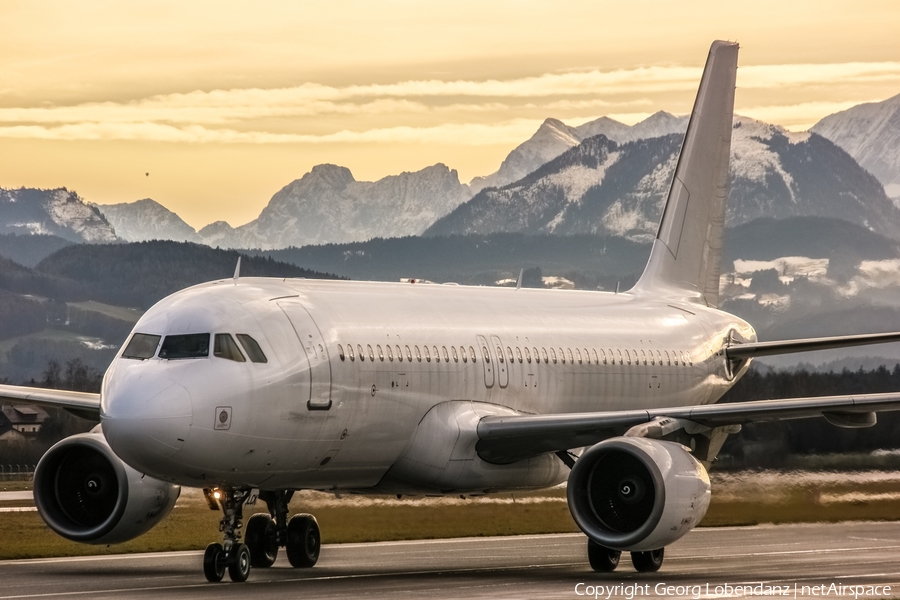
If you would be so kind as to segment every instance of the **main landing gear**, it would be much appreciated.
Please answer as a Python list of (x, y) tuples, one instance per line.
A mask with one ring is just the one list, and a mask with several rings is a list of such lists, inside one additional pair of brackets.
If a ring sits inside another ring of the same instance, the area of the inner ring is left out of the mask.
[[(613, 572), (619, 564), (621, 552), (604, 547), (589, 539), (588, 544), (588, 558), (592, 569), (596, 572)], [(657, 572), (662, 565), (664, 557), (664, 548), (654, 550), (642, 552), (631, 552), (631, 560), (636, 572)]]
[(208, 546), (204, 555), (204, 574), (209, 582), (222, 581), (226, 568), (232, 581), (239, 582), (246, 581), (251, 567), (268, 568), (274, 564), (280, 547), (285, 547), (290, 564), (297, 568), (308, 568), (315, 565), (319, 557), (321, 542), (318, 524), (311, 514), (298, 514), (288, 519), (288, 505), (293, 494), (290, 490), (267, 491), (259, 494), (259, 498), (266, 502), (270, 514), (254, 514), (248, 519), (244, 534), (244, 544), (240, 540), (243, 506), (250, 494), (250, 490), (217, 489), (205, 491), (210, 507), (223, 509), (223, 517), (220, 523), (220, 530), (223, 534), (223, 543), (213, 543)]

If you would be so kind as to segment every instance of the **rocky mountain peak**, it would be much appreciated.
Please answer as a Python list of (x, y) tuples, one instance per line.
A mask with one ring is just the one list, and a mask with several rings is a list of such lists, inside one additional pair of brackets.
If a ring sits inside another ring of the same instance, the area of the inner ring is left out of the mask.
[(133, 242), (160, 240), (202, 242), (201, 238), (193, 228), (185, 222), (175, 213), (149, 197), (129, 203), (123, 203), (108, 205), (101, 205), (97, 207), (115, 228), (120, 238), (126, 241)]
[(812, 127), (811, 131), (832, 141), (853, 157), (862, 166), (878, 178), (885, 187), (887, 193), (892, 196), (900, 196), (900, 94), (881, 102), (861, 104), (840, 112), (827, 116)]
[(74, 242), (107, 243), (116, 241), (117, 237), (114, 228), (95, 206), (89, 205), (75, 192), (65, 188), (49, 189), (20, 188), (16, 189), (0, 189), (0, 233), (43, 234), (55, 235)]

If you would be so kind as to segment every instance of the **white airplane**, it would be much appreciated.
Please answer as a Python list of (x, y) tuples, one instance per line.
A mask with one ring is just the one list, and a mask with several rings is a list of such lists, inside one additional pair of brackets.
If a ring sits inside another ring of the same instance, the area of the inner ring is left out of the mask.
[[(223, 542), (208, 545), (202, 566), (208, 581), (246, 580), (251, 567), (271, 567), (281, 546), (294, 567), (313, 567), (321, 550), (318, 524), (310, 514), (287, 515), (294, 489), (369, 494), (484, 494), (543, 488), (567, 481), (568, 508), (586, 536), (589, 561), (595, 571), (615, 570), (622, 551), (629, 551), (637, 571), (659, 570), (666, 546), (689, 532), (704, 516), (711, 496), (707, 469), (727, 436), (745, 422), (822, 416), (841, 428), (873, 426), (876, 412), (900, 409), (900, 393), (715, 404), (757, 356), (900, 340), (900, 333), (760, 343), (751, 325), (717, 307), (738, 44), (713, 42), (647, 269), (631, 291), (620, 293), (239, 277), (239, 263), (234, 278), (191, 287), (165, 298), (147, 311), (106, 373), (100, 395), (0, 385), (1, 399), (61, 407), (102, 421), (94, 431), (64, 439), (49, 450), (36, 467), (34, 500), (46, 524), (68, 539), (95, 544), (119, 543), (146, 532), (168, 514), (183, 486), (203, 488), (211, 508), (222, 511)], [(259, 496), (271, 514), (255, 514), (242, 526), (242, 506)]]

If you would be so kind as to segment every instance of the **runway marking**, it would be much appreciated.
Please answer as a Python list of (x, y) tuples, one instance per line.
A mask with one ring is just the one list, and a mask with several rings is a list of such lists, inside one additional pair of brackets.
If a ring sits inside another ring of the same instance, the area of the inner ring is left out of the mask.
[(886, 545), (884, 546), (838, 548), (774, 551), (762, 552), (706, 555), (679, 556), (667, 557), (667, 560), (676, 560), (714, 558), (731, 558), (761, 556), (803, 554), (815, 554), (841, 552), (849, 552), (875, 550), (899, 549), (900, 545)]
[[(316, 581), (344, 580), (386, 577), (432, 575), (449, 575), (467, 573), (488, 573), (498, 571), (516, 571), (539, 568), (556, 568), (577, 566), (587, 564), (586, 562), (568, 563), (539, 564), (489, 568), (485, 567), (460, 568), (456, 569), (440, 569), (413, 571), (403, 571), (379, 573), (369, 573), (288, 578), (284, 579), (258, 580), (249, 580), (240, 585), (256, 585), (290, 583)], [(214, 584), (203, 582), (204, 583), (134, 588), (122, 588), (106, 590), (85, 590), (81, 591), (53, 592), (6, 596), (0, 596), (1, 600), (11, 600), (29, 598), (44, 598), (66, 596), (79, 596), (88, 595), (97, 596), (103, 594), (118, 594), (132, 592), (144, 592), (206, 587)]]

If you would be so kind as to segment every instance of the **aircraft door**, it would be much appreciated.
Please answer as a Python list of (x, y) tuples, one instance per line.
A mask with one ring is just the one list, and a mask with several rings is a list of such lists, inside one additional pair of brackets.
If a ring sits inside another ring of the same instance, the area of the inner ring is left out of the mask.
[(503, 346), (501, 341), (498, 336), (492, 334), (491, 338), (492, 346), (495, 349), (497, 362), (495, 368), (499, 381), (499, 386), (502, 388), (507, 388), (509, 381), (509, 367), (503, 353)]
[(479, 335), (477, 336), (478, 351), (481, 355), (481, 359), (483, 367), (485, 384), (488, 389), (494, 386), (494, 369), (488, 342), (484, 336)]
[(309, 410), (328, 410), (331, 406), (331, 366), (325, 341), (316, 323), (303, 305), (295, 301), (283, 301), (278, 302), (279, 307), (285, 312), (293, 327), (294, 331), (304, 350), (308, 360), (310, 375), (310, 393), (307, 404)]

